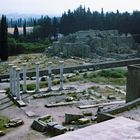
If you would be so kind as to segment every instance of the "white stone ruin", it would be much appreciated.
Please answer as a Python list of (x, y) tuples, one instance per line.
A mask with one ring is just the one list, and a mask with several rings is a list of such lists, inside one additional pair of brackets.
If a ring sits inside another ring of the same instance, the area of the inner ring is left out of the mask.
[(10, 78), (9, 76), (10, 80), (10, 93), (14, 92), (12, 91), (13, 87), (12, 86), (13, 74), (13, 67), (12, 69), (13, 65), (14, 64), (9, 64), (9, 70)]
[(52, 62), (48, 62), (48, 78), (47, 76), (48, 84), (48, 91), (51, 91), (52, 89), (52, 72), (51, 68)]
[(16, 87), (17, 85), (16, 90), (17, 88), (16, 94), (17, 100), (21, 100), (20, 91), (20, 73), (21, 69), (19, 68), (17, 68), (16, 71), (17, 84)]
[(40, 92), (39, 87), (40, 87), (39, 84), (39, 64), (41, 63), (37, 62), (36, 65), (36, 92)]
[(63, 90), (63, 83), (64, 79), (63, 74), (64, 62), (65, 61), (60, 61), (60, 86), (59, 90)]
[(26, 93), (27, 92), (26, 81), (26, 77), (27, 67), (27, 63), (23, 63), (22, 66), (23, 64), (23, 93)]
[[(22, 69), (18, 68), (12, 64), (9, 64), (10, 84), (10, 93), (12, 96), (13, 97), (17, 100), (21, 100), (21, 96), (20, 92), (21, 94), (20, 87), (20, 74), (21, 70)], [(46, 91), (52, 91), (52, 62), (48, 62), (48, 74), (47, 78), (48, 84), (48, 90)], [(23, 71), (23, 89), (22, 93), (28, 93), (27, 90), (27, 83), (26, 79), (27, 71), (27, 63), (23, 63), (22, 65)], [(38, 93), (40, 93), (40, 88), (39, 83), (40, 85), (39, 77), (40, 79), (39, 74), (39, 67), (40, 63), (38, 62), (34, 65), (36, 65), (36, 83), (35, 81), (36, 87), (35, 92)], [(64, 89), (63, 84), (64, 78), (63, 73), (64, 65), (64, 61), (60, 61), (59, 64), (60, 62), (60, 86), (59, 90), (63, 90)]]
[(12, 92), (12, 94), (15, 98), (16, 96), (16, 78), (17, 80), (16, 75), (16, 68), (18, 67), (14, 66), (13, 67), (13, 71), (12, 78), (13, 76), (11, 83), (12, 81), (13, 86), (11, 87), (13, 87)]

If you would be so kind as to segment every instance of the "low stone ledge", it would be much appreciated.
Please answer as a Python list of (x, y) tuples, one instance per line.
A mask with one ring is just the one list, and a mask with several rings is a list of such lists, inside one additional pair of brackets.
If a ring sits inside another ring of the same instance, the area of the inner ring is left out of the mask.
[(123, 112), (131, 109), (139, 105), (140, 105), (140, 98), (139, 98), (135, 100), (134, 100), (123, 105), (119, 106), (114, 109), (110, 109), (103, 111), (97, 113), (97, 122), (100, 122), (108, 120), (113, 118), (116, 117), (115, 115)]
[(16, 100), (17, 104), (19, 107), (24, 107), (28, 105), (22, 101), (24, 100)]
[(60, 96), (64, 94), (62, 93), (48, 93), (44, 94), (45, 93), (41, 94), (33, 95), (33, 98), (36, 99), (40, 98), (44, 98), (52, 96)]
[(57, 107), (61, 106), (72, 105), (78, 102), (73, 101), (71, 102), (63, 102), (51, 104), (45, 104), (45, 107)]

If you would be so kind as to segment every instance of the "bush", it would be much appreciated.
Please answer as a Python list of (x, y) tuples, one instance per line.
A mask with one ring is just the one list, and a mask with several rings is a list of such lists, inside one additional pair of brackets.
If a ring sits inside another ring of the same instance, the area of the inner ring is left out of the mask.
[(28, 84), (27, 86), (27, 90), (35, 90), (36, 86), (35, 84)]
[(9, 122), (9, 118), (4, 116), (0, 116), (0, 130), (5, 130), (4, 124), (8, 123)]
[(116, 69), (112, 69), (108, 70), (102, 70), (99, 72), (98, 73), (99, 75), (104, 77), (111, 78), (122, 78), (126, 77), (127, 73), (125, 70), (118, 69), (114, 70)]

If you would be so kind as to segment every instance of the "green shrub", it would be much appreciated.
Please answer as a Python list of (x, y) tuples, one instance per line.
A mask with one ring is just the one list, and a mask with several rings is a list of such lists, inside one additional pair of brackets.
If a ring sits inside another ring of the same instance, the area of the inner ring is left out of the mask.
[(33, 84), (28, 84), (27, 86), (27, 90), (35, 90), (36, 86), (36, 85), (32, 83)]
[(75, 99), (77, 99), (77, 95), (76, 92), (72, 92), (68, 93), (68, 96), (73, 97)]
[(83, 75), (83, 78), (88, 78), (88, 75), (86, 71)]
[(109, 77), (114, 78), (121, 78), (126, 77), (127, 73), (125, 70), (117, 69), (111, 69), (109, 70), (102, 70), (98, 72), (98, 75), (101, 76), (109, 78)]
[(55, 80), (51, 83), (53, 83), (53, 85), (57, 85), (60, 84), (60, 80)]
[(6, 128), (5, 129), (4, 124), (8, 123), (10, 119), (8, 117), (4, 116), (0, 116), (0, 130), (5, 130)]

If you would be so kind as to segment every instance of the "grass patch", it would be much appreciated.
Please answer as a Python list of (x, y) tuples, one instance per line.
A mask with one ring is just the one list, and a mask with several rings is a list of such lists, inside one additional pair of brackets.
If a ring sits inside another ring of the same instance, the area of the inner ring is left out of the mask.
[(124, 85), (126, 84), (127, 70), (123, 69), (119, 68), (121, 69), (114, 69), (102, 70), (94, 72), (88, 73), (87, 71), (86, 73), (77, 75), (68, 79), (70, 81), (68, 82), (82, 81), (89, 82), (102, 83), (118, 85)]
[(126, 77), (127, 73), (127, 71), (122, 69), (110, 69), (108, 70), (102, 70), (98, 72), (98, 75), (104, 77), (111, 78), (109, 77), (114, 78), (122, 78)]
[[(27, 85), (27, 90), (35, 90), (36, 88), (36, 84), (32, 83)], [(48, 84), (46, 83), (48, 82), (40, 82), (40, 88), (46, 88)]]
[(4, 126), (4, 124), (8, 123), (10, 119), (8, 117), (4, 116), (0, 116), (0, 129), (1, 131), (5, 131), (6, 129)]
[(72, 92), (68, 93), (68, 96), (73, 97), (75, 99), (77, 99), (77, 93), (75, 92)]

